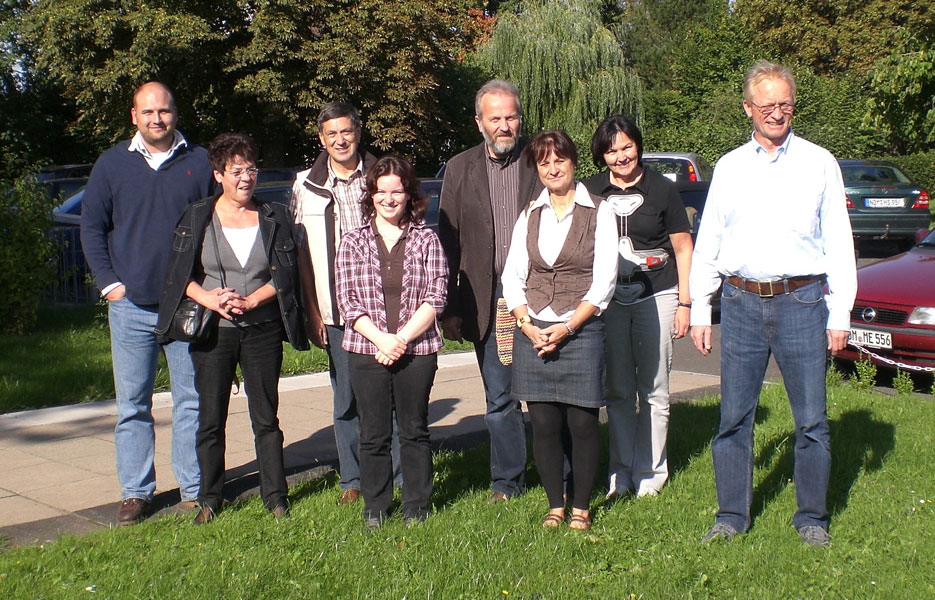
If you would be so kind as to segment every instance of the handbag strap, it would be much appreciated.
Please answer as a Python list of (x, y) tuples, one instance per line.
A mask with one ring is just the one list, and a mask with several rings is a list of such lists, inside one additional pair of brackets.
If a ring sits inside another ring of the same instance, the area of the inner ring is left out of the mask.
[(217, 224), (215, 223), (216, 213), (212, 213), (211, 226), (214, 251), (220, 275), (221, 287), (226, 289), (226, 281), (225, 272), (219, 256)]

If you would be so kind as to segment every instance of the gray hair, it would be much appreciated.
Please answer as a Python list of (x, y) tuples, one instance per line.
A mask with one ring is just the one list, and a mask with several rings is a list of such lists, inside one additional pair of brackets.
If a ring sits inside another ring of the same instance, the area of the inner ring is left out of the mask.
[(508, 81), (503, 79), (492, 79), (483, 85), (478, 91), (475, 97), (475, 114), (479, 119), (481, 116), (481, 101), (483, 96), (487, 94), (496, 94), (511, 95), (515, 100), (518, 115), (522, 118), (522, 107), (519, 92), (515, 85)]
[(757, 85), (765, 79), (782, 79), (790, 86), (792, 95), (792, 102), (795, 103), (796, 95), (796, 81), (794, 76), (789, 69), (779, 64), (768, 61), (764, 59), (760, 59), (753, 64), (746, 73), (745, 78), (743, 92), (743, 97), (745, 101), (752, 101), (752, 93), (753, 87)]

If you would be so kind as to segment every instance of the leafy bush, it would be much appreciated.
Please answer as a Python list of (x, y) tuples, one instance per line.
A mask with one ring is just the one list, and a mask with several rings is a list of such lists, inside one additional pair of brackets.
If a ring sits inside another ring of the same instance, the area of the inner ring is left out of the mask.
[(897, 369), (897, 374), (893, 381), (893, 386), (900, 395), (906, 396), (910, 394), (914, 391), (914, 383), (909, 372), (901, 369)]
[(874, 387), (876, 384), (877, 366), (870, 360), (869, 356), (862, 355), (860, 359), (854, 364), (857, 375), (856, 387), (860, 390), (868, 390)]
[(49, 235), (52, 223), (52, 198), (29, 177), (22, 177), (11, 184), (0, 180), (0, 288), (9, 292), (5, 301), (0, 304), (0, 333), (23, 334), (35, 321), (40, 297), (55, 276), (55, 265), (56, 245)]
[(914, 181), (930, 192), (930, 195), (935, 192), (935, 151), (921, 153), (909, 154), (901, 156), (883, 156), (879, 159), (886, 160), (894, 163), (907, 175)]

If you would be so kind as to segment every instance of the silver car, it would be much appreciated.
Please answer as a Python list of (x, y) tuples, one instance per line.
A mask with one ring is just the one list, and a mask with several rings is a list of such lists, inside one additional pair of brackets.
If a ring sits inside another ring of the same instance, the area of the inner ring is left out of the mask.
[(643, 165), (656, 171), (675, 182), (710, 181), (713, 170), (704, 158), (698, 154), (692, 153), (650, 152), (642, 155), (641, 161)]

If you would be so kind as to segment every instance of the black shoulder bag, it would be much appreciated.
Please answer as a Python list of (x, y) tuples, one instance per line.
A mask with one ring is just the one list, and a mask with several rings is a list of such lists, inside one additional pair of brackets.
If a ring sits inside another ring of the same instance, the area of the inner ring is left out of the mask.
[[(186, 295), (180, 302), (175, 312), (166, 335), (170, 339), (196, 344), (204, 343), (208, 340), (216, 327), (219, 318), (218, 313), (205, 307)], [(217, 234), (214, 224), (214, 216), (212, 215), (210, 226), (214, 249), (221, 280), (221, 287), (226, 288), (224, 270), (220, 260), (218, 247)]]

